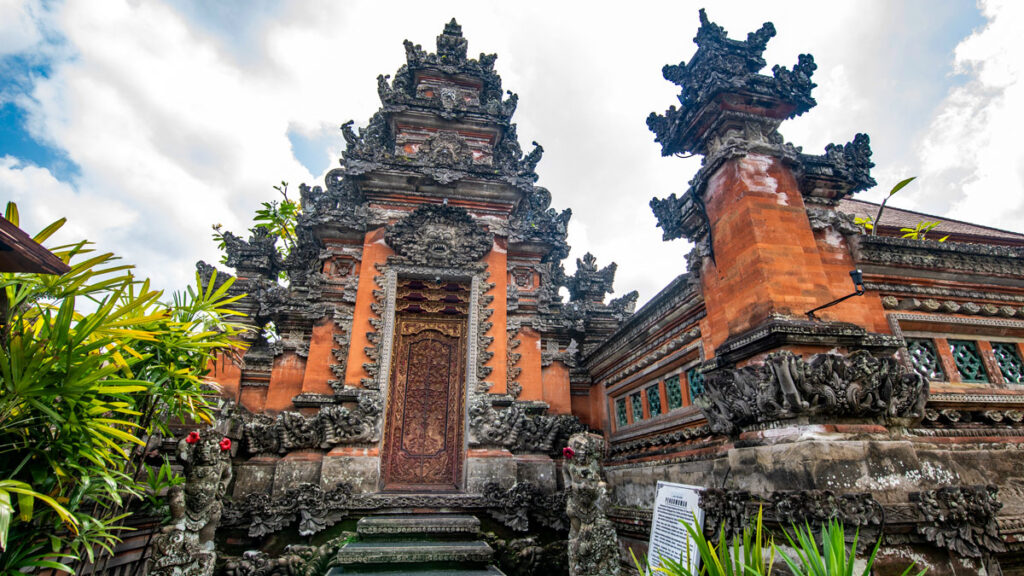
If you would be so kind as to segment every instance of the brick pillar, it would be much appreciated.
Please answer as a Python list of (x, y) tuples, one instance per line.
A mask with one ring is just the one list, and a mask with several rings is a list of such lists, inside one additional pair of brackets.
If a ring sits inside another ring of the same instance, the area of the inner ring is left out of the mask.
[(846, 145), (829, 145), (822, 156), (809, 155), (784, 140), (778, 129), (785, 120), (809, 111), (814, 105), (811, 77), (816, 67), (811, 56), (802, 54), (793, 68), (773, 67), (771, 77), (757, 73), (766, 65), (761, 55), (775, 31), (769, 23), (747, 36), (745, 41), (729, 39), (722, 28), (710, 22), (702, 12), (702, 25), (695, 40), (699, 47), (689, 62), (663, 68), (665, 78), (681, 86), (680, 108), (672, 107), (663, 114), (652, 114), (647, 121), (665, 155), (704, 155), (703, 164), (684, 194), (650, 201), (666, 240), (685, 237), (696, 245), (688, 257), (688, 271), (699, 277), (708, 315), (712, 361), (703, 368), (742, 364), (773, 350), (787, 349), (799, 354), (857, 348), (894, 349), (898, 342), (870, 333), (886, 330), (882, 307), (877, 295), (849, 300), (820, 314), (818, 322), (808, 319), (806, 312), (855, 291), (848, 273), (853, 267), (846, 241), (835, 229), (827, 237), (823, 227), (840, 220), (834, 209), (841, 197), (872, 186), (869, 138), (861, 134)]

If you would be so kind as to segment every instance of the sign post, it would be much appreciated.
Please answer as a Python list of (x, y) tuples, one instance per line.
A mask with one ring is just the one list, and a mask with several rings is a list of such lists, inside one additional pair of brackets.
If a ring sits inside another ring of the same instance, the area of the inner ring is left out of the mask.
[(700, 556), (696, 544), (690, 536), (682, 522), (689, 524), (696, 522), (703, 526), (704, 513), (698, 505), (701, 488), (687, 485), (658, 481), (648, 552), (648, 564), (652, 571), (661, 565), (661, 557), (682, 561), (695, 574), (700, 566)]

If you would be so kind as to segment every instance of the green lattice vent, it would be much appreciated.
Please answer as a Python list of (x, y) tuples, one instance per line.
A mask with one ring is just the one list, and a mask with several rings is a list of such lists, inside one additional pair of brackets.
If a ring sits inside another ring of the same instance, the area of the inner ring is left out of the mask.
[(655, 384), (648, 387), (645, 392), (648, 404), (648, 411), (652, 417), (661, 413), (661, 399), (658, 385)]
[(1014, 343), (996, 342), (992, 342), (992, 348), (994, 357), (1006, 382), (1014, 384), (1024, 384), (1024, 362), (1021, 358)]
[(643, 406), (641, 396), (639, 392), (630, 395), (630, 403), (632, 412), (633, 422), (640, 422), (643, 418)]
[(946, 380), (939, 357), (932, 341), (925, 339), (907, 339), (907, 350), (914, 369), (925, 378), (929, 380)]
[(616, 421), (619, 428), (628, 424), (627, 407), (625, 398), (619, 398), (616, 402)]
[(978, 349), (977, 342), (961, 340), (949, 340), (950, 350), (955, 364), (964, 382), (979, 383), (987, 383), (989, 380), (983, 361)]
[(668, 407), (669, 411), (682, 407), (682, 395), (680, 385), (680, 379), (678, 375), (667, 378), (665, 381), (666, 392)]
[(705, 376), (695, 367), (687, 371), (686, 375), (691, 402), (705, 393)]

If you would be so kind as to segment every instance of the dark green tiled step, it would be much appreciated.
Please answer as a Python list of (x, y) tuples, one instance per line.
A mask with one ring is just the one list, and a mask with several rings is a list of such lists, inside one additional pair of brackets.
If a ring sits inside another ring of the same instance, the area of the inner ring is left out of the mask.
[(357, 532), (362, 540), (374, 540), (385, 538), (396, 540), (411, 538), (435, 538), (448, 539), (452, 538), (477, 539), (481, 522), (475, 516), (447, 514), (417, 514), (415, 515), (391, 515), (369, 516), (360, 519), (357, 524)]
[(503, 572), (494, 567), (474, 569), (443, 569), (425, 568), (421, 570), (414, 568), (394, 568), (382, 569), (350, 566), (332, 568), (326, 576), (358, 576), (362, 575), (393, 576), (408, 574), (416, 576), (505, 576)]
[(337, 561), (341, 566), (437, 563), (465, 563), (485, 565), (491, 562), (493, 551), (486, 543), (480, 541), (466, 542), (414, 541), (391, 542), (384, 541), (360, 541), (347, 543), (337, 554)]

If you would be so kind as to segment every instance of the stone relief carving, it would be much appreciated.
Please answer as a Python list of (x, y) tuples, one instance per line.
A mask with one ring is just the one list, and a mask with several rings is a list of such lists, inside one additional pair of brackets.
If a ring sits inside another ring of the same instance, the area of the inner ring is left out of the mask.
[(1024, 256), (1024, 248), (956, 242), (944, 242), (864, 235), (855, 236), (854, 249), (855, 260), (859, 263), (865, 262), (877, 264), (934, 270), (945, 270), (986, 275), (1000, 275), (1018, 277), (1024, 276), (1024, 268), (1019, 264)]
[(531, 519), (545, 528), (561, 531), (568, 529), (569, 521), (565, 514), (566, 492), (546, 493), (530, 482), (517, 482), (508, 489), (503, 489), (498, 482), (488, 482), (483, 489), (483, 494), (488, 504), (487, 512), (493, 518), (514, 531), (525, 532), (529, 530)]
[(241, 415), (243, 439), (247, 451), (251, 454), (265, 454), (284, 453), (299, 449), (327, 449), (342, 444), (370, 443), (379, 441), (380, 431), (380, 420), (383, 408), (383, 402), (380, 392), (365, 390), (360, 392), (356, 405), (350, 408), (336, 403), (322, 406), (316, 415), (307, 416), (297, 412), (283, 412), (274, 417), (263, 414), (253, 415), (248, 413)]
[(568, 551), (570, 576), (616, 576), (620, 575), (618, 541), (614, 527), (608, 518), (609, 498), (601, 464), (604, 454), (605, 445), (603, 437), (595, 434), (579, 433), (570, 438), (565, 453), (564, 476), (567, 493), (566, 512), (570, 522)]
[(885, 519), (884, 507), (869, 493), (853, 493), (841, 494), (827, 490), (776, 491), (765, 497), (753, 496), (749, 491), (737, 490), (707, 489), (700, 494), (700, 504), (705, 513), (704, 531), (711, 538), (717, 539), (722, 527), (730, 538), (741, 534), (756, 516), (758, 509), (762, 509), (765, 522), (779, 525), (786, 529), (806, 523), (813, 527), (821, 525), (831, 519), (838, 519), (849, 529), (857, 529), (861, 536), (859, 541), (862, 546), (870, 547), (878, 537)]
[(345, 532), (321, 546), (299, 545), (294, 544), (286, 546), (282, 555), (278, 557), (273, 557), (261, 551), (247, 551), (242, 557), (228, 558), (223, 569), (226, 576), (322, 576), (333, 566), (337, 552), (355, 533)]
[(953, 300), (938, 300), (934, 298), (927, 298), (922, 300), (917, 298), (899, 298), (890, 295), (882, 298), (882, 304), (886, 309), (895, 310), (912, 310), (933, 313), (975, 315), (993, 317), (998, 316), (1006, 318), (1024, 317), (1024, 306), (1018, 306), (1001, 303), (984, 303), (980, 304), (970, 301), (965, 302)]
[(585, 430), (585, 426), (573, 415), (554, 415), (534, 413), (520, 402), (515, 402), (509, 406), (502, 408), (493, 407), (491, 398), (481, 396), (470, 399), (469, 416), (470, 446), (494, 446), (506, 448), (514, 452), (556, 454), (573, 433)]
[(773, 78), (757, 74), (766, 64), (762, 56), (769, 39), (775, 35), (774, 25), (765, 22), (762, 28), (747, 35), (746, 41), (731, 40), (722, 27), (709, 21), (705, 11), (700, 10), (701, 25), (694, 40), (698, 47), (697, 51), (688, 63), (664, 66), (663, 73), (665, 79), (681, 87), (680, 101), (681, 108), (670, 107), (663, 115), (652, 113), (647, 120), (648, 127), (655, 135), (664, 156), (687, 152), (700, 152), (700, 145), (688, 140), (683, 133), (704, 106), (722, 92), (743, 91), (773, 101), (782, 101), (793, 107), (790, 116), (800, 115), (813, 107), (816, 103), (810, 94), (815, 84), (810, 79), (816, 67), (812, 56), (805, 54), (800, 56), (792, 70), (777, 66), (773, 67)]
[(1003, 504), (998, 499), (998, 490), (996, 486), (977, 486), (946, 487), (935, 490), (911, 493), (911, 500), (915, 502), (924, 521), (915, 525), (916, 531), (932, 543), (950, 550), (962, 556), (978, 558), (990, 553), (1006, 552), (1006, 547), (999, 535), (996, 517)]
[(209, 428), (200, 432), (192, 432), (178, 443), (176, 455), (184, 467), (185, 485), (172, 487), (168, 494), (171, 513), (170, 524), (163, 526), (152, 542), (152, 554), (149, 561), (149, 573), (164, 576), (212, 576), (216, 557), (213, 540), (223, 512), (222, 500), (232, 477), (230, 461), (230, 441)]
[(507, 354), (506, 385), (507, 393), (513, 398), (518, 398), (522, 390), (521, 384), (517, 381), (518, 377), (522, 370), (517, 365), (522, 355), (514, 351), (521, 345), (521, 341), (517, 337), (521, 328), (509, 321), (507, 332)]
[(554, 530), (565, 530), (568, 524), (565, 514), (565, 494), (560, 492), (545, 492), (530, 482), (518, 482), (506, 490), (497, 483), (491, 482), (484, 485), (480, 494), (445, 494), (353, 493), (350, 485), (340, 484), (326, 491), (317, 484), (303, 483), (289, 489), (279, 497), (272, 497), (266, 494), (251, 494), (242, 499), (229, 502), (224, 512), (224, 525), (236, 527), (246, 526), (248, 535), (256, 539), (277, 532), (296, 524), (300, 535), (307, 536), (319, 533), (352, 514), (388, 509), (409, 508), (450, 508), (485, 511), (508, 527), (517, 531), (528, 531), (531, 521)]
[(493, 235), (476, 223), (465, 209), (446, 205), (426, 204), (420, 206), (409, 215), (390, 226), (385, 236), (385, 241), (398, 255), (395, 261), (407, 264), (450, 268), (467, 266), (475, 263), (489, 253), (493, 244)]
[(858, 351), (846, 356), (831, 354), (816, 354), (806, 361), (788, 351), (770, 353), (763, 364), (735, 369), (723, 368), (706, 373), (706, 393), (695, 402), (708, 419), (713, 432), (731, 434), (744, 427), (800, 416), (824, 415), (849, 417), (922, 418), (928, 393), (928, 384), (920, 375), (907, 371), (895, 358), (877, 358), (864, 351)]

